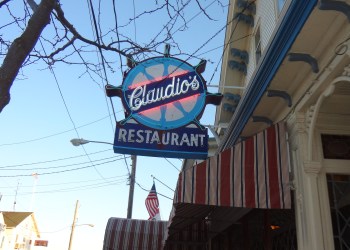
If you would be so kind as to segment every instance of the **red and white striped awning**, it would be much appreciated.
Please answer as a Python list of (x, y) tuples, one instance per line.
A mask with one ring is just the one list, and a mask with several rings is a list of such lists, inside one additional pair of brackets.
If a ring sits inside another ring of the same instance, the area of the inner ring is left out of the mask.
[(222, 152), (180, 173), (174, 200), (174, 204), (179, 203), (187, 203), (220, 206), (225, 206), (251, 208), (265, 208), (282, 209), (291, 207), (289, 180), (289, 163), (286, 136), (286, 129), (284, 124), (280, 123), (270, 127), (254, 136), (249, 138)]
[(146, 250), (150, 249), (159, 250), (163, 249), (163, 240), (165, 232), (167, 225), (167, 221), (158, 221), (140, 220), (120, 218), (110, 218), (108, 221), (105, 232), (103, 250)]
[[(291, 201), (289, 179), (289, 161), (285, 123), (279, 123), (259, 133), (212, 157), (181, 172), (178, 181), (165, 240), (165, 249), (172, 249), (174, 242), (186, 244), (178, 241), (179, 235), (183, 230), (187, 231), (192, 224), (207, 223), (207, 237), (211, 238), (226, 228), (246, 214), (253, 208), (274, 209), (286, 209), (291, 208)], [(192, 239), (192, 245), (205, 244), (202, 240)]]

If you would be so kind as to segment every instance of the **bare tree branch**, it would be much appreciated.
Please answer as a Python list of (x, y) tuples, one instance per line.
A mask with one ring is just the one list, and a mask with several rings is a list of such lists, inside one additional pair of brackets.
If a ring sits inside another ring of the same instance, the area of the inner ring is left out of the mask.
[[(121, 73), (126, 66), (122, 63), (121, 56), (127, 57), (139, 55), (146, 58), (145, 52), (163, 53), (156, 50), (163, 43), (168, 43), (184, 56), (179, 44), (175, 41), (174, 33), (182, 29), (186, 29), (189, 21), (186, 14), (191, 2), (200, 9), (200, 13), (206, 16), (209, 20), (213, 20), (206, 12), (207, 7), (203, 8), (199, 0), (154, 0), (156, 5), (153, 9), (145, 10), (127, 21), (125, 25), (119, 26), (117, 22), (116, 5), (114, 0), (113, 4), (115, 20), (115, 29), (102, 30), (101, 23), (101, 1), (98, 1), (98, 24), (96, 28), (97, 38), (91, 38), (83, 36), (66, 17), (58, 0), (42, 0), (38, 6), (34, 0), (23, 0), (23, 14), (19, 14), (13, 5), (8, 4), (11, 0), (0, 0), (0, 9), (7, 14), (6, 23), (0, 26), (0, 30), (4, 35), (12, 27), (22, 34), (14, 40), (12, 36), (7, 37), (0, 35), (0, 56), (3, 60), (0, 70), (0, 113), (10, 100), (10, 90), (13, 83), (22, 68), (42, 60), (49, 66), (55, 63), (64, 63), (70, 65), (80, 65), (86, 68), (84, 74), (89, 75), (92, 80), (106, 78), (101, 76), (101, 68), (107, 68), (113, 73), (115, 69), (115, 52), (119, 57)], [(145, 18), (149, 15), (164, 14), (168, 16), (159, 32), (148, 42), (138, 43), (124, 34), (120, 34), (120, 29), (127, 26), (137, 19)], [(95, 48), (111, 53), (106, 53), (107, 57), (98, 63), (89, 61), (91, 53), (96, 53)], [(50, 23), (51, 30), (43, 35), (41, 31)], [(30, 16), (29, 6), (33, 11), (34, 15)], [(184, 24), (174, 32), (179, 23)], [(40, 38), (41, 46), (35, 46)], [(219, 4), (221, 4), (220, 0), (213, 0)]]
[(14, 40), (9, 49), (7, 54), (4, 59), (2, 66), (0, 68), (0, 113), (5, 106), (9, 103), (10, 99), (10, 89), (23, 63), (36, 44), (42, 32), (45, 27), (50, 21), (50, 15), (56, 3), (56, 0), (42, 0), (37, 10), (30, 19), (26, 28), (22, 35)]
[(76, 39), (80, 40), (85, 43), (101, 48), (105, 50), (113, 51), (121, 54), (126, 57), (129, 56), (121, 50), (118, 49), (113, 47), (107, 46), (103, 44), (100, 44), (94, 41), (92, 41), (80, 35), (79, 33), (69, 21), (65, 18), (64, 13), (60, 6), (56, 4), (55, 8), (54, 8), (57, 14), (56, 17), (62, 24), (63, 25), (68, 28), (71, 33), (76, 37)]
[(199, 2), (200, 1), (196, 0), (198, 6), (204, 14), (209, 20), (215, 20), (213, 19), (206, 13), (205, 9), (203, 9), (203, 8)]
[(0, 8), (6, 4), (10, 1), (12, 0), (2, 0), (4, 1), (0, 2)]

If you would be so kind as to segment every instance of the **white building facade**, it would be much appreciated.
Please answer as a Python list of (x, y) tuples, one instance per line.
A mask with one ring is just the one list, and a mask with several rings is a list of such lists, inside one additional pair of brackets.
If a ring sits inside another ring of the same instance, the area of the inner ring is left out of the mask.
[(22, 250), (28, 250), (35, 249), (35, 240), (41, 237), (39, 233), (34, 215), (32, 212), (0, 212), (0, 222), (3, 226), (3, 230), (0, 229), (0, 250), (11, 250), (15, 249)]
[(3, 215), (0, 211), (0, 249), (3, 249), (5, 238), (5, 234), (6, 226), (4, 220)]
[[(247, 1), (231, 0), (229, 20), (242, 15), (240, 23), (233, 22), (228, 26), (225, 44), (229, 44), (222, 66), (221, 82), (224, 92), (240, 96), (240, 103), (225, 102), (235, 107), (225, 109), (225, 104), (218, 108), (216, 118), (217, 125), (229, 123), (229, 128), (221, 130), (222, 141), (219, 151), (264, 129), (274, 123), (284, 121), (287, 125), (291, 167), (290, 172), (290, 184), (292, 188), (295, 216), (297, 249), (350, 249), (350, 92), (350, 36), (350, 1), (311, 1), (265, 0)], [(243, 89), (229, 87), (242, 87)]]

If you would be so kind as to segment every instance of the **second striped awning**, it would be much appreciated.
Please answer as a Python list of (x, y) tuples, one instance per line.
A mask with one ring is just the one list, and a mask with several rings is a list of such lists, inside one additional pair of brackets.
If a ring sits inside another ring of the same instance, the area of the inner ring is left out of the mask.
[(120, 218), (113, 218), (113, 217), (108, 220), (108, 222), (106, 226), (104, 239), (103, 250), (146, 250), (150, 249), (159, 250), (163, 249), (163, 240), (165, 233), (167, 225), (167, 221), (144, 220), (140, 220)]

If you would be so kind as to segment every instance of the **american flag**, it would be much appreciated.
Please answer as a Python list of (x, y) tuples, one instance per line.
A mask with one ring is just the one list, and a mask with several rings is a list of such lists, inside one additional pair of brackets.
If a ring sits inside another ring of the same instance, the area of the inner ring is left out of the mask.
[(160, 220), (159, 207), (159, 203), (155, 186), (154, 182), (153, 185), (148, 196), (147, 197), (145, 201), (146, 208), (147, 208), (149, 215), (150, 216), (148, 220)]

